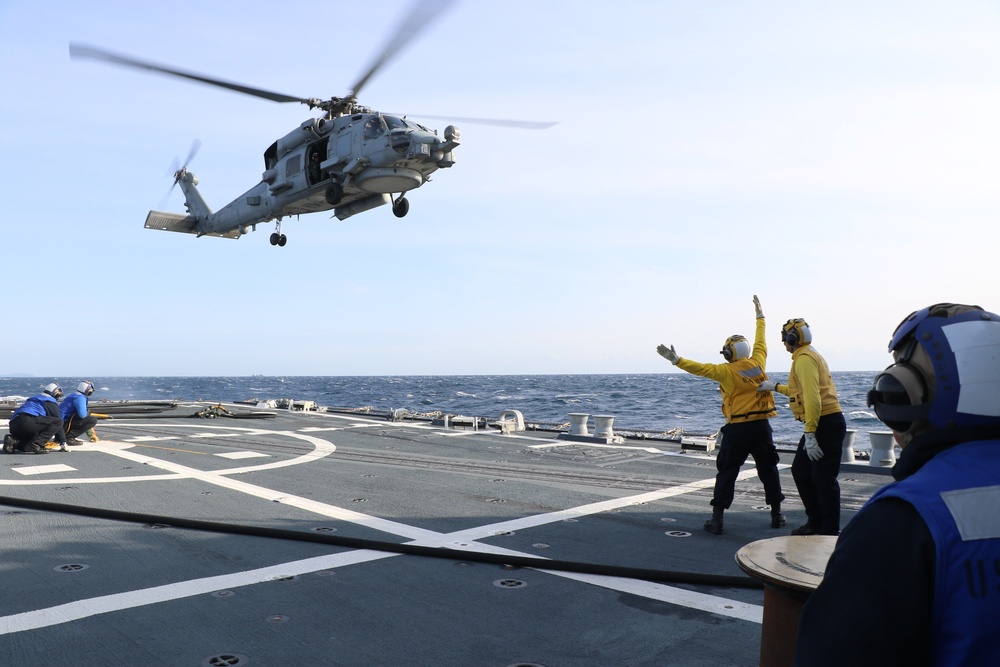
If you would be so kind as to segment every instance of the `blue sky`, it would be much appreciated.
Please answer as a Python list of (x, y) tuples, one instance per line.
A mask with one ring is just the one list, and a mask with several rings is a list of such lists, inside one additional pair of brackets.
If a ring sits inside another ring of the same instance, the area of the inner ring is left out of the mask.
[[(847, 1), (835, 3), (623, 0), (613, 3), (523, 0), (457, 2), (363, 89), (361, 103), (391, 112), (560, 121), (551, 130), (529, 131), (464, 124), (456, 165), (409, 195), (411, 210), (398, 220), (386, 206), (341, 222), (321, 213), (283, 222), (287, 247), (269, 246), (270, 224), (236, 241), (143, 230), (148, 209), (184, 211), (179, 189), (170, 194), (170, 168), (199, 139), (203, 146), (190, 166), (208, 203), (216, 210), (260, 181), (263, 149), (313, 114), (303, 105), (279, 104), (173, 78), (68, 57), (68, 44), (78, 42), (302, 98), (344, 95), (412, 5), (409, 1), (355, 2), (39, 2), (0, 0), (0, 183), (6, 316), (0, 372), (45, 375), (295, 375), (636, 373), (673, 371), (654, 351), (662, 341), (695, 360), (715, 361), (727, 335), (753, 332), (752, 294), (759, 294), (769, 320), (770, 370), (786, 371), (790, 360), (778, 342), (778, 327), (789, 317), (805, 317), (833, 370), (876, 370), (890, 362), (885, 348), (895, 324), (910, 311), (938, 301), (959, 301), (1000, 310), (996, 255), (1000, 145), (1000, 7), (994, 2)], [(448, 121), (425, 122), (442, 131)]]

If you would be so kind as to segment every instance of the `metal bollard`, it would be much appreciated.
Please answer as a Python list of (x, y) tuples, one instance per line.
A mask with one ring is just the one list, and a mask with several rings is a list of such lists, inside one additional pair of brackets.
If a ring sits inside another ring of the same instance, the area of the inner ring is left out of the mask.
[(577, 436), (589, 436), (588, 423), (590, 415), (586, 413), (569, 413), (570, 423), (570, 427), (569, 434)]
[(854, 463), (856, 460), (853, 445), (856, 434), (856, 430), (848, 429), (845, 435), (841, 463)]
[(616, 417), (607, 415), (594, 415), (595, 425), (595, 435), (599, 438), (604, 438), (613, 439), (614, 435), (612, 425)]
[(894, 465), (896, 459), (894, 448), (895, 443), (892, 432), (878, 431), (871, 431), (869, 434), (872, 448), (870, 465), (877, 467), (890, 467)]

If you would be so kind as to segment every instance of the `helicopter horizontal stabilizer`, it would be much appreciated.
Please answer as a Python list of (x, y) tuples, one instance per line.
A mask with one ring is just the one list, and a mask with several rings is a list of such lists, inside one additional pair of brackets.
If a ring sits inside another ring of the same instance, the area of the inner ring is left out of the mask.
[(150, 210), (145, 223), (145, 229), (168, 231), (226, 238), (238, 239), (241, 235), (239, 228), (223, 232), (200, 232), (197, 228), (197, 220), (194, 216)]

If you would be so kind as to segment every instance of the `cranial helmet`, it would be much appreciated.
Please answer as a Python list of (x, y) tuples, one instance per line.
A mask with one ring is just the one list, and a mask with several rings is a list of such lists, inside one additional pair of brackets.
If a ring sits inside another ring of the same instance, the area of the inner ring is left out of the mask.
[(730, 362), (750, 357), (751, 347), (745, 336), (739, 335), (734, 335), (727, 338), (720, 353), (722, 354), (727, 362)]
[(75, 389), (80, 393), (89, 396), (93, 394), (95, 390), (93, 383), (85, 380), (80, 382)]
[(51, 383), (46, 385), (43, 392), (53, 397), (58, 399), (63, 395), (63, 391), (59, 385), (55, 383)]
[(811, 331), (807, 322), (801, 318), (790, 319), (782, 326), (781, 335), (781, 341), (788, 344), (792, 347), (796, 347), (800, 345), (810, 344), (812, 341)]
[(895, 362), (876, 377), (867, 399), (879, 419), (893, 430), (902, 434), (906, 442), (922, 432), (937, 429), (1000, 425), (1000, 317), (977, 306), (942, 303), (914, 312), (901, 322), (888, 345)]

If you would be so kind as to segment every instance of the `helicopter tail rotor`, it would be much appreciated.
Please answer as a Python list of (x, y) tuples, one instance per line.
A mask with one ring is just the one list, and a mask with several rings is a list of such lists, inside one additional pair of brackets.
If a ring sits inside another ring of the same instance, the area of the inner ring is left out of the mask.
[(168, 199), (183, 176), (187, 171), (187, 167), (196, 155), (201, 146), (202, 142), (196, 138), (194, 140), (187, 156), (182, 164), (177, 158), (174, 159), (167, 175), (173, 177), (173, 182), (167, 193), (161, 201), (160, 208), (164, 208)]

